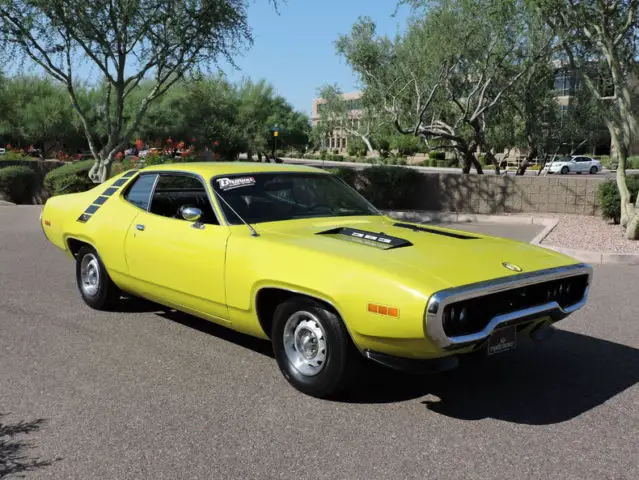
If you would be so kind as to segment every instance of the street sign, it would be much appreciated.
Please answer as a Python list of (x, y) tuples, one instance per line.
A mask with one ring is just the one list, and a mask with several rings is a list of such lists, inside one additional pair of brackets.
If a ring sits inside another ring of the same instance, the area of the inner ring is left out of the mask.
[(274, 135), (276, 138), (279, 134), (279, 132), (278, 131), (274, 131)]

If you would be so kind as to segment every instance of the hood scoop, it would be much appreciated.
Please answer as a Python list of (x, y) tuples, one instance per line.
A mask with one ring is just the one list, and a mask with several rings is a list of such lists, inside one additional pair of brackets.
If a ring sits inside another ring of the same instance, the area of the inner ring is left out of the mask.
[(393, 226), (401, 228), (409, 229), (415, 231), (430, 233), (454, 238), (464, 240), (477, 239), (478, 237), (462, 234), (451, 232), (444, 231), (431, 228), (414, 225), (403, 223), (394, 223)]
[(378, 233), (346, 227), (340, 227), (316, 233), (319, 235), (334, 235), (342, 239), (356, 243), (384, 250), (411, 246), (413, 245), (410, 241), (400, 238), (384, 234), (383, 232)]

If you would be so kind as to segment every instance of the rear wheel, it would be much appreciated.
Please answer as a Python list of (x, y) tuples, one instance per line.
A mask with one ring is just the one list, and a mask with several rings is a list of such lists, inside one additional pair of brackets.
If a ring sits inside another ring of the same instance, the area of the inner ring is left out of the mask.
[(599, 171), (598, 170), (596, 166), (592, 166), (590, 169), (590, 174), (595, 174)]
[(79, 251), (76, 257), (76, 282), (81, 295), (85, 303), (92, 308), (98, 310), (108, 310), (112, 309), (120, 297), (120, 292), (109, 276), (97, 252), (91, 247), (87, 246), (83, 246)]
[(354, 346), (342, 321), (335, 313), (316, 301), (302, 297), (295, 297), (284, 302), (277, 307), (274, 314), (272, 333), (272, 340), (275, 357), (281, 372), (289, 383), (299, 391), (312, 396), (323, 398), (335, 395), (348, 388), (361, 361), (361, 356)]
[(561, 168), (561, 174), (568, 174), (569, 172), (569, 167), (565, 166)]

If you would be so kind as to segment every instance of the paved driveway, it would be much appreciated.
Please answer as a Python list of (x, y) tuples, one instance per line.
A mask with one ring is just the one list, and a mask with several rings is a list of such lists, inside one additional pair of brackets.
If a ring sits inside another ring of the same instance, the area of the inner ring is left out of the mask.
[(37, 223), (39, 209), (31, 207), (1, 207), (0, 216), (0, 474), (26, 469), (26, 478), (83, 479), (378, 479), (634, 479), (639, 478), (639, 321), (638, 275), (636, 268), (597, 266), (590, 305), (562, 322), (560, 331), (544, 346), (526, 346), (510, 354), (438, 376), (414, 378), (371, 367), (360, 380), (360, 388), (343, 401), (319, 401), (293, 391), (279, 374), (268, 343), (248, 339), (206, 322), (140, 302), (124, 305), (120, 313), (98, 313), (83, 305), (75, 289), (73, 263), (43, 239)]
[(456, 229), (483, 234), (493, 235), (510, 238), (521, 241), (529, 242), (545, 229), (544, 225), (522, 224), (504, 224), (485, 222), (460, 222), (458, 223), (431, 223), (431, 224), (443, 227)]

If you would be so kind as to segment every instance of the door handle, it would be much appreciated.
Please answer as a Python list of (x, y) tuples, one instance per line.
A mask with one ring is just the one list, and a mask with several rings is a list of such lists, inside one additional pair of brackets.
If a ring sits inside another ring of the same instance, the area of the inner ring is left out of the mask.
[(145, 229), (145, 226), (141, 224), (137, 224), (136, 227), (137, 230), (142, 231)]

